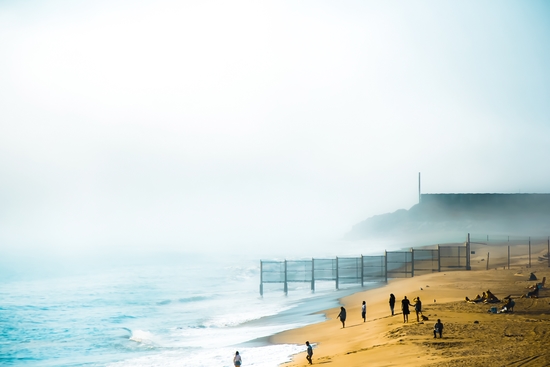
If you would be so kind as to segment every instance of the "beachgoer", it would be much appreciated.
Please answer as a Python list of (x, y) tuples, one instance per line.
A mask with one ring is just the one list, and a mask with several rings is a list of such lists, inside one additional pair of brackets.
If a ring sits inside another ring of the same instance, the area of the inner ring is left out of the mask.
[(485, 298), (484, 303), (497, 303), (501, 301), (489, 290), (487, 290), (487, 291), (485, 294), (486, 300)]
[(434, 338), (436, 338), (436, 335), (439, 334), (440, 338), (442, 338), (443, 324), (442, 324), (440, 319), (438, 319), (436, 324), (434, 326)]
[(338, 318), (339, 318), (342, 323), (343, 327), (344, 328), (345, 328), (346, 312), (345, 308), (342, 305), (340, 312), (337, 317)]
[[(469, 303), (476, 303), (481, 302), (485, 299), (483, 297), (478, 294), (475, 299), (470, 299), (467, 297), (465, 297), (465, 301)], [(485, 292), (482, 293), (485, 295)]]
[(366, 303), (364, 300), (362, 303), (362, 317), (365, 323), (366, 319)]
[(240, 355), (238, 351), (236, 351), (235, 355), (233, 360), (234, 364), (235, 367), (238, 367), (242, 365), (242, 360)]
[(404, 321), (404, 322), (408, 322), (408, 316), (410, 313), (409, 306), (411, 306), (411, 304), (409, 300), (408, 301), (407, 296), (404, 296), (404, 299), (401, 301), (402, 305), (401, 307), (403, 315)]
[(393, 293), (391, 295), (390, 293), (389, 304), (392, 316), (394, 316), (395, 297)]
[(422, 304), (419, 297), (416, 297), (414, 306), (416, 314), (417, 320), (418, 323), (419, 321), (419, 315), (423, 314), (422, 313)]
[(503, 307), (500, 312), (512, 312), (515, 305), (515, 301), (512, 300), (511, 296), (507, 296), (509, 297), (506, 297), (507, 301), (505, 305)]
[(525, 295), (520, 298), (538, 298), (539, 294), (539, 288), (537, 287), (535, 287), (535, 289), (531, 291), (530, 291)]
[(306, 341), (307, 350), (307, 354), (306, 359), (308, 360), (309, 364), (312, 364), (312, 358), (313, 352), (312, 347), (309, 342), (310, 341)]

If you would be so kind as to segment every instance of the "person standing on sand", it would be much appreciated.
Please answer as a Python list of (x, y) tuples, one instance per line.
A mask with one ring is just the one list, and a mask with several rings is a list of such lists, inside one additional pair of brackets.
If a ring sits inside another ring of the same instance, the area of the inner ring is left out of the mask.
[(346, 312), (345, 308), (342, 305), (340, 313), (338, 314), (337, 318), (339, 318), (342, 323), (343, 327), (344, 328), (345, 328)]
[(434, 338), (436, 338), (436, 334), (439, 334), (440, 338), (442, 338), (443, 324), (442, 324), (440, 319), (438, 319), (436, 324), (434, 326)]
[(365, 323), (366, 321), (366, 303), (364, 300), (362, 303), (362, 317), (364, 321)]
[(419, 317), (422, 313), (422, 304), (419, 297), (417, 297), (415, 301), (416, 301), (414, 306), (416, 314), (417, 320), (418, 323), (420, 321), (420, 317)]
[(391, 293), (390, 296), (389, 300), (389, 304), (392, 316), (394, 316), (394, 312), (395, 300), (396, 302), (395, 297), (393, 293)]
[(312, 347), (309, 342), (310, 341), (306, 341), (307, 350), (307, 354), (306, 359), (307, 359), (309, 364), (311, 365), (312, 363), (312, 358), (313, 352)]
[(236, 351), (235, 356), (233, 360), (234, 364), (235, 367), (238, 367), (242, 365), (242, 360), (240, 355), (238, 351)]
[(402, 305), (401, 307), (403, 315), (404, 320), (404, 324), (406, 321), (408, 324), (408, 316), (410, 313), (409, 306), (411, 306), (411, 304), (409, 300), (408, 301), (407, 296), (404, 296), (404, 299), (401, 301)]

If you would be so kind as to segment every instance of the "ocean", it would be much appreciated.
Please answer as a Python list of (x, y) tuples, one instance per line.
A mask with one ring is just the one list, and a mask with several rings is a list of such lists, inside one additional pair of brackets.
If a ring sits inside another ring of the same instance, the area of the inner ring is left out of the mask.
[(144, 366), (179, 366), (184, 365), (230, 367), (236, 350), (240, 351), (244, 366), (274, 367), (290, 359), (292, 355), (306, 350), (304, 344), (270, 345), (266, 339), (275, 333), (323, 321), (325, 317), (317, 311), (339, 306), (337, 299), (360, 289), (356, 287), (336, 291), (333, 283), (317, 285), (316, 293), (311, 292), (307, 283), (290, 289), (288, 295), (283, 294), (282, 286), (266, 287), (263, 298), (259, 293), (259, 259), (215, 258), (208, 256), (194, 256), (170, 261), (146, 261), (73, 271), (47, 276), (2, 276), (0, 283), (0, 366), (42, 367), (53, 366), (105, 366), (109, 367)]

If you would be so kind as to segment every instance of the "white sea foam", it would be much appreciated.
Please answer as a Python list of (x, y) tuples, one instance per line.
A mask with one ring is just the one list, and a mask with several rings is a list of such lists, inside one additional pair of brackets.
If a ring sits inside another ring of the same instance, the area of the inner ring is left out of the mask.
[[(213, 366), (228, 367), (233, 367), (232, 359), (237, 348), (215, 348), (215, 344), (211, 344), (209, 348), (198, 350), (190, 350), (186, 352), (170, 351), (126, 360), (108, 364), (106, 367), (180, 367), (183, 365), (190, 365), (196, 367), (209, 367)], [(246, 366), (261, 367), (276, 367), (282, 363), (290, 361), (292, 355), (305, 351), (305, 346), (290, 344), (268, 346), (251, 348), (238, 348), (240, 354)]]
[(140, 343), (149, 344), (155, 344), (155, 340), (154, 342), (155, 337), (151, 332), (140, 330), (134, 330), (136, 331), (132, 331), (132, 334), (129, 339), (130, 340)]

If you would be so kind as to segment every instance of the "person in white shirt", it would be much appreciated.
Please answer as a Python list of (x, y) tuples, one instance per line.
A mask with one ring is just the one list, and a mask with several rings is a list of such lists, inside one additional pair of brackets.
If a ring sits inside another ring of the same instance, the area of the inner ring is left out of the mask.
[(240, 355), (238, 351), (236, 351), (235, 356), (233, 360), (234, 364), (235, 367), (238, 367), (242, 365), (242, 360)]

